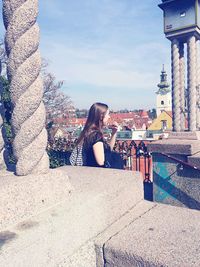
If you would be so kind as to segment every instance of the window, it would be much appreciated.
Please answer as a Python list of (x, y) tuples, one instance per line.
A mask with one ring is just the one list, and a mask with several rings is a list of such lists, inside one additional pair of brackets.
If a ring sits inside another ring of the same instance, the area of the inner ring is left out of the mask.
[(129, 133), (125, 133), (125, 138), (129, 138), (130, 137)]
[(162, 130), (166, 130), (167, 128), (167, 121), (166, 120), (162, 120), (161, 123)]
[(164, 105), (164, 101), (162, 99), (161, 104), (162, 105)]
[(183, 10), (180, 14), (180, 17), (185, 17), (186, 16), (186, 12), (184, 11)]

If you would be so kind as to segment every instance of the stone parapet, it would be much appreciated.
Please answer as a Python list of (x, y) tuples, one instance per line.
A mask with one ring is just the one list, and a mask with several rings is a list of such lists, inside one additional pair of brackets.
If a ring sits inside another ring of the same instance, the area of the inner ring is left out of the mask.
[[(0, 236), (1, 246), (0, 265), (8, 267), (17, 267), (26, 266), (41, 267), (45, 266), (90, 267), (96, 267), (96, 258), (94, 240), (102, 233), (124, 216), (128, 216), (127, 214), (139, 203), (143, 200), (143, 180), (141, 174), (137, 172), (110, 169), (83, 167), (75, 167), (67, 166), (54, 171), (54, 175), (46, 177), (40, 181), (41, 177), (33, 176), (29, 180), (29, 176), (25, 177), (7, 176), (0, 185), (0, 192), (3, 200), (5, 198), (4, 202), (0, 202), (0, 206), (7, 221), (1, 228)], [(42, 208), (40, 206), (48, 202), (45, 198), (45, 191), (50, 192), (49, 196), (49, 204)], [(62, 172), (62, 177), (57, 178), (56, 171)], [(70, 182), (72, 189), (70, 195), (67, 182)], [(9, 213), (11, 217), (5, 215), (5, 211), (11, 209)], [(45, 178), (50, 182), (45, 183)], [(123, 229), (123, 225), (117, 229)], [(126, 224), (130, 223), (125, 220)], [(145, 212), (142, 208), (141, 212)]]
[(200, 140), (200, 131), (193, 131), (195, 132), (187, 131), (184, 131), (180, 132), (170, 132), (168, 138), (169, 139), (187, 140)]
[(191, 156), (188, 156), (188, 163), (198, 168), (199, 170), (200, 168), (200, 152), (197, 153)]
[(148, 145), (148, 151), (151, 152), (162, 153), (178, 155), (182, 155), (186, 156), (195, 154), (196, 153), (200, 152), (200, 141), (198, 140), (194, 140), (180, 139), (182, 140), (174, 139), (164, 139), (162, 140), (156, 141), (149, 144)]
[[(200, 248), (199, 240), (200, 212), (193, 210), (144, 201), (143, 196), (143, 183), (140, 173), (120, 170), (83, 167), (72, 167), (68, 166), (54, 170), (53, 175), (48, 178), (53, 182), (42, 185), (45, 181), (40, 182), (35, 178), (35, 186), (38, 190), (29, 189), (28, 194), (19, 192), (28, 190), (28, 183), (22, 181), (30, 177), (13, 177), (4, 174), (4, 183), (0, 184), (0, 193), (4, 192), (7, 187), (8, 199), (11, 195), (8, 185), (14, 182), (14, 178), (19, 181), (12, 186), (20, 188), (12, 199), (16, 199), (15, 216), (23, 211), (17, 203), (23, 203), (32, 210), (32, 215), (23, 217), (19, 220), (10, 219), (9, 223), (2, 228), (0, 234), (0, 244), (1, 248), (0, 261), (0, 266), (13, 267), (29, 266), (38, 267), (46, 266), (51, 267), (114, 267), (153, 266), (158, 267), (162, 266), (175, 267), (185, 266), (196, 267), (200, 266), (199, 252)], [(44, 196), (44, 188), (51, 193), (55, 191), (60, 194), (49, 194), (49, 205), (40, 209), (36, 209), (30, 199), (35, 196), (38, 200), (38, 208)], [(9, 210), (10, 204), (0, 202), (0, 207)], [(66, 172), (69, 176), (69, 180), (72, 190), (70, 194), (67, 183), (68, 179)], [(63, 180), (56, 175), (57, 170), (63, 174)], [(25, 197), (21, 201), (17, 198), (18, 194)], [(28, 199), (28, 205), (25, 201), (32, 190), (32, 195)]]
[(73, 189), (69, 181), (69, 178), (65, 171), (61, 169), (50, 170), (48, 174), (34, 175), (30, 175), (23, 177), (18, 177), (11, 173), (6, 171), (0, 171), (0, 193), (1, 197), (0, 206), (0, 231), (10, 226), (18, 223), (44, 211), (45, 210), (64, 200), (68, 197), (70, 193)]

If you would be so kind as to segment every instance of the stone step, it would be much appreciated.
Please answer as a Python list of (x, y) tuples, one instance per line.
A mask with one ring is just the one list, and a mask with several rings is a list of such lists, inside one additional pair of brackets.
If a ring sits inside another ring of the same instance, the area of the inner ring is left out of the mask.
[(200, 212), (198, 211), (178, 207), (174, 207), (162, 204), (158, 204), (128, 225), (126, 228), (114, 235), (103, 245), (103, 257), (104, 265), (98, 265), (98, 267), (106, 266), (107, 267), (124, 267), (145, 266), (158, 267), (162, 266), (175, 267), (200, 267), (200, 237), (199, 233), (200, 225)]

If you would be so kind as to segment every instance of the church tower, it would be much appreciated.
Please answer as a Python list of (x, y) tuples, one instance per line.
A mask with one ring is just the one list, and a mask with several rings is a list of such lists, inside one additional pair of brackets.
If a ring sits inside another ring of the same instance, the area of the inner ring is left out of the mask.
[(165, 110), (166, 111), (172, 111), (172, 101), (171, 92), (167, 79), (167, 74), (164, 68), (164, 64), (161, 72), (160, 79), (160, 83), (157, 85), (159, 89), (158, 90), (156, 93), (157, 94), (156, 99), (156, 108), (157, 118), (161, 113), (161, 112)]
[[(162, 3), (158, 6), (163, 10), (164, 28), (165, 37), (171, 41), (171, 59), (172, 81), (172, 98), (173, 132), (182, 132), (186, 130), (193, 132), (200, 130), (200, 56), (200, 0), (162, 0)], [(188, 119), (188, 129), (186, 129), (184, 121), (185, 115)], [(187, 97), (185, 94), (185, 88), (187, 88)], [(185, 108), (185, 103), (187, 103), (187, 111)]]

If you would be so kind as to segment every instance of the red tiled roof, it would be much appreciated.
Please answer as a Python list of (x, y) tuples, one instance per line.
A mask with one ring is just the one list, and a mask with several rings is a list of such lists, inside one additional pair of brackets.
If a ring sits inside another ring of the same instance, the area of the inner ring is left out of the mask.
[[(129, 128), (131, 128), (142, 129), (144, 124), (147, 128), (149, 126), (151, 122), (146, 111), (142, 111), (141, 112), (137, 112), (117, 113), (110, 113), (110, 117), (109, 124), (111, 124), (115, 121), (122, 125), (122, 126), (126, 126)], [(68, 126), (75, 126), (84, 125), (86, 122), (87, 118), (56, 118), (55, 121), (56, 123), (61, 124)]]
[(133, 112), (130, 112), (126, 113), (110, 113), (111, 120), (112, 119), (133, 119), (135, 117), (135, 113)]
[(147, 111), (142, 110), (142, 111), (139, 112), (140, 117), (144, 117), (142, 118), (146, 117), (149, 117)]
[(86, 118), (66, 118), (68, 119), (64, 118), (56, 118), (55, 117), (54, 122), (58, 124), (62, 124), (67, 126), (72, 125), (70, 126), (80, 125), (84, 125), (86, 121)]
[(168, 115), (172, 118), (172, 111), (165, 111)]

